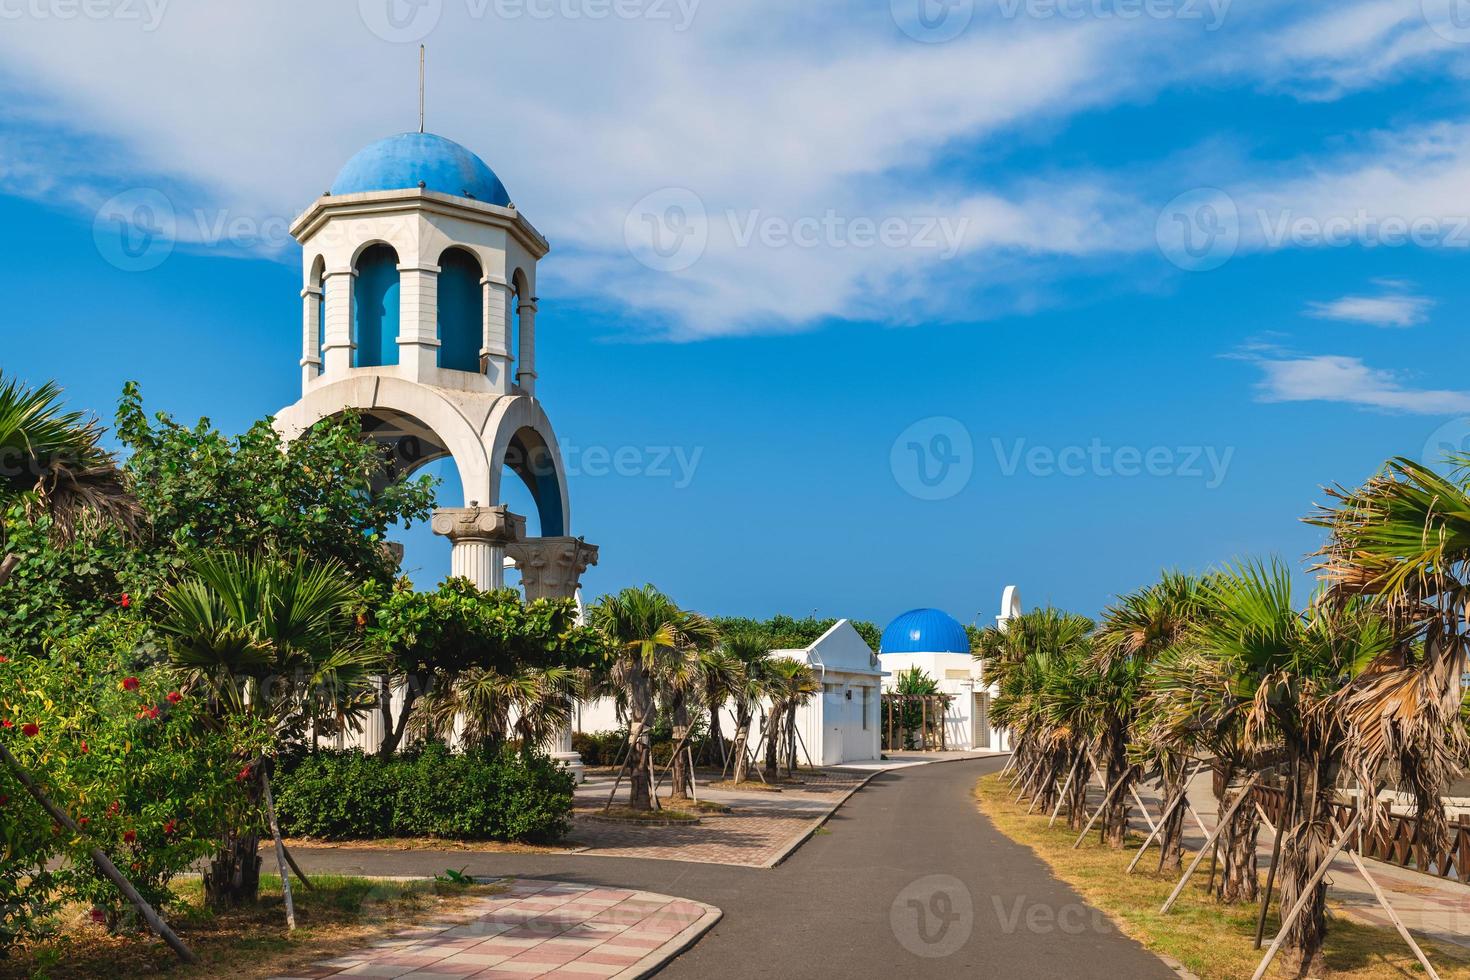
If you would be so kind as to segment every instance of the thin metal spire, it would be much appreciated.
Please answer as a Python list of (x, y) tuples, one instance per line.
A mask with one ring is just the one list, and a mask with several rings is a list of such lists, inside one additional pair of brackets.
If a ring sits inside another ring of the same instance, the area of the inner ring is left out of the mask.
[(425, 44), (420, 44), (419, 73), (419, 133), (425, 133)]

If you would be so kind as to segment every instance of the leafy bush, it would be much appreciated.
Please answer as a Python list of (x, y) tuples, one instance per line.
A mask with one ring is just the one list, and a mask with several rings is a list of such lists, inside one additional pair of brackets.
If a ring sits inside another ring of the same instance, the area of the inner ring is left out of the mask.
[(95, 869), (88, 852), (100, 846), (150, 903), (162, 907), (174, 899), (169, 881), (216, 847), (218, 828), (229, 812), (245, 802), (236, 784), (241, 756), (254, 748), (202, 724), (200, 700), (180, 693), (174, 672), (147, 663), (152, 658), (145, 624), (127, 615), (113, 615), (69, 641), (51, 644), (45, 657), (22, 656), (0, 663), (0, 725), (7, 745), (48, 796), (80, 826), (79, 835), (55, 824), (8, 773), (0, 777), (0, 808), (5, 814), (5, 856), (0, 862), (0, 901), (6, 921), (0, 931), (14, 937), (24, 932), (22, 920), (45, 908), (44, 895), (23, 895), (18, 879), (53, 856), (66, 857), (65, 865), (52, 878), (62, 898), (86, 903), (109, 929), (137, 926), (132, 907)]
[(314, 752), (289, 762), (275, 778), (276, 804), (284, 833), (328, 839), (357, 839), (394, 836), (544, 842), (560, 839), (569, 830), (574, 785), (570, 773), (547, 757), (506, 748), (494, 753), (457, 754), (436, 743), (411, 753), (386, 759), (364, 755), (358, 750)]
[(572, 747), (580, 756), (584, 764), (594, 766), (609, 766), (617, 764), (627, 740), (627, 731), (603, 731), (593, 733), (577, 732), (572, 735)]

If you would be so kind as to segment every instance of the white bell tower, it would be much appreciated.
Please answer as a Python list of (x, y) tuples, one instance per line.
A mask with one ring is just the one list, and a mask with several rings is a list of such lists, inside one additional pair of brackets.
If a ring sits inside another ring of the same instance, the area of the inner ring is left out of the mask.
[[(421, 132), (400, 134), (371, 144), (349, 160), (328, 191), (295, 220), (290, 231), (303, 248), (302, 399), (278, 414), (277, 428), (289, 437), (323, 419), (351, 410), (361, 414), (367, 434), (391, 448), (396, 469), (406, 473), (446, 456), (453, 460), (464, 488), (464, 506), (435, 511), (432, 529), (451, 540), (453, 571), (484, 589), (501, 587), (506, 556), (520, 569), (527, 597), (573, 597), (582, 572), (597, 561), (597, 548), (572, 535), (564, 466), (552, 425), (536, 393), (536, 265), (550, 245), (512, 203), (501, 181), (479, 157), (451, 140)], [(526, 519), (502, 505), (502, 472), (523, 480), (535, 502), (542, 536), (526, 537)]]

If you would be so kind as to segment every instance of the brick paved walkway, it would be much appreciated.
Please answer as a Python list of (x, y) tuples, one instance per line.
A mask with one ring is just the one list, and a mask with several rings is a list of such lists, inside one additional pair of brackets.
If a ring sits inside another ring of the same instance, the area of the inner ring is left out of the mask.
[[(810, 834), (842, 799), (872, 774), (868, 772), (839, 769), (801, 771), (799, 783), (781, 783), (782, 792), (699, 788), (700, 799), (714, 800), (732, 807), (730, 814), (701, 812), (699, 825), (647, 826), (586, 819), (585, 812), (601, 810), (613, 783), (603, 777), (578, 789), (577, 804), (587, 809), (575, 816), (571, 839), (585, 847), (589, 855), (716, 863), (752, 867), (768, 867), (785, 854), (792, 844)], [(619, 793), (619, 804), (626, 797), (626, 790)]]
[(504, 978), (631, 978), (641, 976), (677, 955), (718, 920), (720, 910), (705, 904), (647, 892), (595, 887), (545, 880), (514, 880), (506, 892), (482, 899), (445, 920), (401, 931), (394, 936), (278, 980), (357, 976), (417, 980), (443, 980), (447, 977)]

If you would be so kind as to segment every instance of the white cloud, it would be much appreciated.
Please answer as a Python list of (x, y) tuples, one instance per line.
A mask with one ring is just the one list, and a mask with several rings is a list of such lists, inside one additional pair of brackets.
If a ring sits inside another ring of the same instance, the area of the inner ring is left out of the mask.
[(1307, 310), (1308, 315), (1319, 318), (1364, 323), (1381, 327), (1410, 327), (1424, 322), (1433, 303), (1428, 297), (1406, 294), (1386, 294), (1377, 296), (1348, 295), (1332, 301), (1309, 303)]
[[(480, 152), (503, 178), (517, 203), (554, 243), (541, 280), (571, 299), (610, 298), (659, 331), (686, 338), (759, 329), (791, 329), (829, 316), (904, 322), (975, 314), (974, 295), (1019, 280), (1028, 288), (985, 309), (1035, 304), (1056, 293), (1034, 278), (1094, 266), (1102, 257), (1153, 257), (1156, 204), (1189, 187), (1172, 163), (1119, 169), (1033, 166), (1026, 177), (954, 164), (957, 156), (1003, 154), (1006, 140), (1096, 108), (1149, 99), (1172, 84), (1237, 84), (1240, 75), (1264, 85), (1346, 89), (1444, 54), (1437, 36), (1408, 18), (1410, 0), (1371, 0), (1343, 7), (1233, 4), (1218, 32), (1188, 20), (976, 17), (965, 33), (945, 44), (917, 44), (896, 29), (885, 2), (862, 8), (837, 0), (659, 3), (672, 20), (497, 16), (497, 9), (582, 9), (581, 3), (499, 5), (478, 0), (438, 0), (405, 10), (443, 10), (428, 42), (428, 127)], [(165, 189), (190, 228), (237, 218), (276, 228), (307, 206), (358, 146), (416, 123), (416, 45), (381, 41), (357, 14), (380, 0), (327, 4), (258, 0), (249, 4), (162, 4), (156, 31), (132, 21), (22, 17), (0, 30), (0, 176), (7, 190), (91, 209), (119, 190), (142, 185)], [(1439, 214), (1462, 199), (1470, 172), (1470, 137), (1454, 126), (1384, 137), (1361, 152), (1264, 168), (1239, 161), (1198, 181), (1228, 187), (1241, 205), (1243, 250), (1299, 244), (1270, 241), (1253, 209), (1314, 216), (1359, 203), (1392, 214)], [(638, 265), (623, 238), (633, 202), (668, 186), (694, 191), (709, 221), (709, 241), (699, 262), (675, 274)], [(812, 246), (743, 243), (730, 230), (757, 215), (792, 227), (827, 217), (921, 223), (944, 218), (963, 230), (953, 248), (864, 247), (844, 238)]]
[(1344, 403), (1387, 410), (1423, 414), (1446, 414), (1470, 411), (1470, 391), (1408, 388), (1394, 372), (1371, 368), (1358, 358), (1336, 355), (1255, 359), (1265, 374), (1257, 388), (1260, 399), (1267, 402), (1305, 401), (1323, 401)]

